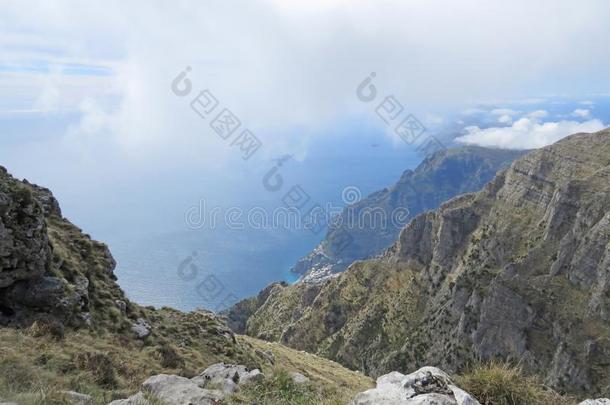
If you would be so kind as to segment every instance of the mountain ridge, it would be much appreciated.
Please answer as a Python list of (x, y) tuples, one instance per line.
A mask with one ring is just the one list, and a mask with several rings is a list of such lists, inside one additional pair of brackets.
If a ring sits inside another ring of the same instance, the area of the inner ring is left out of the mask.
[[(372, 193), (361, 200), (347, 206), (331, 224), (325, 237), (312, 252), (298, 261), (290, 271), (300, 275), (302, 280), (315, 282), (344, 270), (354, 261), (369, 258), (380, 253), (394, 242), (406, 220), (428, 210), (436, 208), (443, 202), (456, 195), (478, 190), (492, 178), (498, 170), (508, 166), (512, 161), (527, 152), (521, 151), (486, 148), (475, 146), (463, 146), (439, 151), (426, 158), (413, 170), (404, 171), (397, 182), (390, 186)], [(407, 218), (400, 218), (401, 223), (395, 223), (393, 216), (396, 211), (408, 209)]]
[(419, 214), (403, 229), (397, 242), (377, 259), (356, 262), (345, 272), (318, 285), (299, 284), (290, 286), (274, 285), (261, 304), (245, 322), (247, 334), (322, 355), (375, 376), (394, 370), (410, 370), (426, 364), (434, 364), (452, 372), (462, 370), (477, 359), (518, 361), (530, 371), (541, 374), (547, 384), (564, 392), (609, 394), (610, 376), (606, 359), (610, 357), (610, 146), (610, 130), (593, 134), (575, 134), (547, 147), (528, 153), (499, 174), (479, 192), (461, 195), (444, 203), (436, 210)]

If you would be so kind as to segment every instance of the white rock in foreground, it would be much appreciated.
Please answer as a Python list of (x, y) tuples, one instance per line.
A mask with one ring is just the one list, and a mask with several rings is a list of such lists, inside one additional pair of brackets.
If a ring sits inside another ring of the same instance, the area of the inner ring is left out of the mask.
[(176, 405), (214, 405), (219, 403), (226, 395), (230, 395), (239, 389), (240, 385), (261, 380), (265, 377), (258, 369), (250, 370), (242, 365), (237, 365), (218, 363), (209, 367), (196, 377), (189, 379), (175, 375), (160, 374), (148, 378), (143, 384), (140, 392), (126, 399), (113, 401), (108, 405), (149, 405), (150, 401), (146, 401), (145, 392), (167, 404)]
[(600, 398), (598, 399), (588, 399), (578, 404), (579, 405), (610, 405), (610, 399), (604, 398)]
[(350, 405), (481, 405), (478, 401), (466, 392), (455, 386), (449, 376), (440, 369), (433, 367), (424, 367), (406, 376), (396, 371), (377, 378), (376, 388), (368, 390), (359, 394), (351, 401)]
[(160, 374), (149, 378), (142, 385), (142, 390), (149, 392), (157, 398), (169, 404), (182, 405), (202, 405), (215, 404), (225, 396), (221, 391), (213, 390), (203, 389), (189, 379), (175, 375)]

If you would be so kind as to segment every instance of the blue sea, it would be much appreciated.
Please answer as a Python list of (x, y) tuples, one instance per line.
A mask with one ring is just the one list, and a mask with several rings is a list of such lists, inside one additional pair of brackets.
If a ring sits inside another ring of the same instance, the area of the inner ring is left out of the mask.
[[(109, 244), (117, 263), (116, 273), (120, 284), (130, 299), (143, 305), (168, 306), (184, 310), (190, 310), (200, 307), (218, 311), (241, 299), (257, 294), (261, 289), (275, 281), (295, 282), (297, 278), (290, 270), (297, 260), (310, 252), (324, 236), (325, 231), (315, 234), (305, 229), (288, 230), (284, 229), (227, 229), (221, 226), (214, 229), (190, 229), (182, 223), (170, 231), (158, 231), (170, 227), (162, 222), (138, 225), (132, 217), (120, 219), (124, 216), (118, 214), (102, 222), (92, 220), (88, 229), (95, 237)], [(311, 160), (302, 165), (309, 170), (295, 171), (306, 174), (292, 178), (312, 195), (312, 200), (342, 205), (341, 192), (345, 186), (358, 186), (362, 196), (391, 185), (398, 179), (404, 170), (416, 166), (420, 158), (413, 154), (374, 159), (368, 158), (323, 159)], [(155, 216), (156, 205), (152, 205), (143, 217)], [(168, 209), (159, 208), (159, 216)], [(171, 222), (178, 223), (177, 217)]]

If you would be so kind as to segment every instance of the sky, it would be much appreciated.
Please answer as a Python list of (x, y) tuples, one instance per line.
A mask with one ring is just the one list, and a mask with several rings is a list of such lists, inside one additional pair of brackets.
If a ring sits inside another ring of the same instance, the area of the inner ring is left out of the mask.
[[(321, 154), (344, 156), (366, 153), (357, 143), (374, 135), (377, 143), (393, 148), (390, 154), (406, 147), (391, 125), (384, 122), (377, 113), (380, 101), (392, 96), (432, 134), (448, 144), (461, 143), (510, 148), (539, 148), (574, 132), (600, 130), (610, 119), (605, 114), (609, 88), (610, 55), (607, 51), (609, 2), (601, 0), (575, 2), (559, 0), (518, 1), (405, 1), (281, 0), (152, 2), (28, 0), (0, 3), (0, 159), (13, 173), (56, 188), (76, 211), (78, 198), (106, 191), (116, 203), (126, 191), (157, 178), (160, 186), (177, 177), (214, 191), (219, 201), (240, 198), (250, 189), (243, 179), (264, 170), (272, 160), (288, 154), (300, 164)], [(190, 104), (205, 89), (218, 103), (218, 111), (227, 107), (264, 147), (245, 162), (237, 145), (218, 136), (210, 127), (211, 117), (200, 118)], [(356, 94), (357, 87), (371, 74), (378, 96), (374, 102), (363, 102)], [(192, 89), (186, 97), (172, 91), (172, 81), (185, 70)]]
[[(97, 239), (108, 243), (118, 262), (118, 277), (129, 296), (144, 304), (169, 305), (190, 309), (202, 303), (194, 288), (177, 279), (176, 268), (197, 250), (198, 264), (206, 273), (217, 275), (239, 298), (252, 294), (273, 280), (286, 279), (289, 266), (319, 243), (324, 233), (223, 232), (203, 233), (189, 228), (186, 216), (204, 200), (207, 207), (279, 207), (286, 187), (299, 185), (313, 202), (342, 204), (342, 190), (355, 189), (363, 196), (394, 183), (405, 169), (413, 169), (426, 155), (418, 145), (433, 138), (442, 148), (467, 144), (516, 149), (540, 148), (575, 132), (596, 132), (610, 123), (610, 54), (608, 50), (610, 3), (606, 0), (510, 0), (370, 0), (262, 0), (148, 1), (0, 0), (0, 164), (16, 176), (50, 188), (61, 203), (63, 215)], [(282, 192), (272, 191), (262, 181), (275, 176), (278, 172), (285, 183)], [(240, 123), (223, 127), (219, 122)]]

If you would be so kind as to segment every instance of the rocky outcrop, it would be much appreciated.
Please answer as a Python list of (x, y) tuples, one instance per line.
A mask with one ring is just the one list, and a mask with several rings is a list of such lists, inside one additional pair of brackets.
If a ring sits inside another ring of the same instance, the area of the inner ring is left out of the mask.
[(376, 387), (359, 394), (351, 401), (349, 405), (413, 405), (417, 404), (424, 405), (480, 405), (478, 401), (469, 394), (456, 386), (448, 375), (438, 368), (426, 366), (413, 373), (406, 375), (397, 372), (393, 372), (382, 376), (377, 379)]
[[(93, 240), (61, 216), (59, 204), (48, 189), (14, 179), (5, 169), (0, 167), (0, 326), (26, 326), (37, 320), (48, 323), (56, 322), (77, 327), (92, 327), (104, 325), (117, 324), (117, 319), (110, 311), (114, 299), (127, 302), (123, 293), (115, 282), (113, 271), (115, 263), (106, 246)], [(130, 309), (126, 305), (124, 317)]]
[(246, 332), (251, 335), (276, 340), (298, 349), (314, 352), (371, 375), (381, 375), (393, 370), (412, 370), (427, 364), (434, 364), (452, 373), (460, 371), (473, 361), (497, 359), (520, 362), (526, 370), (541, 375), (546, 384), (562, 392), (607, 395), (610, 384), (610, 316), (610, 130), (593, 134), (578, 134), (524, 156), (498, 175), (479, 192), (459, 196), (441, 205), (439, 209), (416, 216), (402, 231), (397, 242), (378, 258), (354, 263), (347, 271), (309, 290), (300, 284), (275, 289), (247, 321)]
[[(397, 183), (390, 187), (373, 193), (360, 201), (346, 207), (330, 228), (324, 240), (308, 255), (298, 261), (292, 271), (302, 276), (303, 281), (318, 282), (329, 276), (345, 270), (353, 261), (373, 257), (394, 243), (406, 221), (425, 211), (437, 208), (443, 202), (462, 193), (477, 191), (493, 178), (497, 171), (507, 167), (515, 159), (523, 155), (524, 151), (514, 151), (466, 146), (458, 148), (442, 150), (425, 159), (414, 171), (410, 170), (405, 171)], [(400, 216), (393, 219), (393, 213)]]
[(28, 186), (13, 179), (4, 168), (0, 168), (0, 288), (6, 288), (19, 281), (32, 279), (43, 276), (50, 269), (52, 257), (52, 253), (47, 234), (43, 207), (35, 197), (33, 191)]
[(264, 376), (258, 369), (250, 370), (246, 366), (218, 363), (209, 367), (199, 375), (191, 379), (186, 378), (175, 375), (161, 374), (150, 377), (143, 383), (141, 391), (126, 399), (113, 401), (108, 405), (143, 405), (152, 404), (151, 397), (164, 403), (175, 405), (214, 405), (220, 403), (222, 399), (237, 392), (242, 385), (263, 380)]

